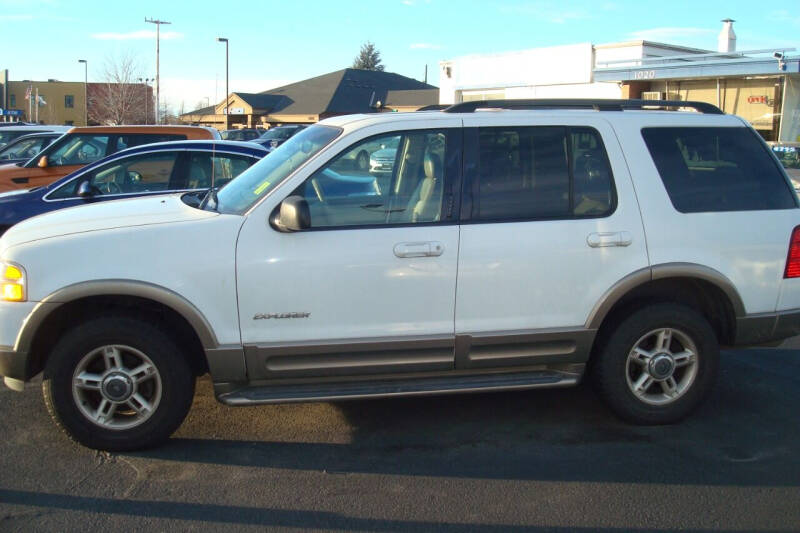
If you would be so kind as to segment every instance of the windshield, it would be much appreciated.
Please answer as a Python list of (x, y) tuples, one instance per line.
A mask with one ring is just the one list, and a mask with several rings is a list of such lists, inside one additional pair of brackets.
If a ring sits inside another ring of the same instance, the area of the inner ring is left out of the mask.
[[(79, 165), (84, 165), (100, 159), (105, 156), (110, 138), (110, 134), (72, 133), (66, 135), (43, 150), (38, 156), (48, 156), (48, 166)], [(26, 163), (27, 167), (37, 166), (38, 160), (34, 158)]]
[(50, 143), (52, 139), (51, 137), (35, 137), (37, 138), (19, 139), (8, 145), (0, 149), (0, 160), (17, 159), (29, 159), (33, 157), (41, 151), (43, 147)]
[(19, 130), (13, 131), (4, 131), (0, 130), (0, 146), (8, 143), (14, 139), (20, 136), (25, 135), (32, 132), (20, 131)]
[(295, 170), (306, 162), (339, 135), (341, 130), (327, 126), (315, 125), (300, 132), (281, 145), (259, 162), (233, 180), (220, 190), (216, 199), (217, 209), (220, 213), (243, 214), (278, 185)]

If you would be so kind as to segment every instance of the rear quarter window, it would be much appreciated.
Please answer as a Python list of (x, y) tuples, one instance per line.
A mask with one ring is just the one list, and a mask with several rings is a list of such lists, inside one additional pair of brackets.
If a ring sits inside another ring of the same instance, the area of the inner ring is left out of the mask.
[(780, 169), (755, 133), (744, 127), (659, 127), (642, 129), (643, 137), (672, 203), (676, 210), (684, 213), (786, 209), (797, 207), (795, 197)]

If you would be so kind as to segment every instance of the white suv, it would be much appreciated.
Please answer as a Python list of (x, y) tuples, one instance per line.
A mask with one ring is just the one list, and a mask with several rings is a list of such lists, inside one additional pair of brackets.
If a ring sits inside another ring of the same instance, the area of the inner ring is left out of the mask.
[[(800, 331), (800, 211), (789, 179), (767, 146), (746, 122), (706, 104), (688, 102), (536, 101), (465, 102), (441, 112), (343, 116), (306, 128), (196, 208), (175, 195), (116, 201), (53, 212), (13, 226), (0, 240), (2, 286), (0, 310), (0, 374), (15, 389), (43, 370), (44, 399), (55, 420), (77, 441), (93, 448), (120, 450), (151, 446), (167, 438), (181, 423), (192, 403), (195, 377), (210, 372), (219, 401), (231, 405), (532, 388), (575, 385), (588, 372), (615, 413), (634, 423), (671, 423), (687, 415), (710, 389), (717, 373), (720, 345), (770, 344)], [(351, 162), (364, 146), (398, 141), (391, 176), (378, 178)]]

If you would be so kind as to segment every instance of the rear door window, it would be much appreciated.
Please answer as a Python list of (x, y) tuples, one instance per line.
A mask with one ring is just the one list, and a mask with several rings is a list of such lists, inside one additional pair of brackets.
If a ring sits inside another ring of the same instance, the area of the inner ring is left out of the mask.
[(111, 152), (119, 151), (124, 149), (151, 143), (165, 142), (181, 140), (186, 140), (186, 135), (174, 134), (128, 134), (117, 137), (115, 149)]
[(796, 207), (795, 197), (779, 167), (755, 133), (744, 127), (660, 127), (643, 129), (642, 134), (672, 203), (676, 210), (685, 213), (731, 211), (788, 209)]
[(516, 221), (561, 218), (599, 217), (610, 215), (614, 208), (615, 196), (611, 169), (599, 133), (593, 128), (553, 126), (482, 127), (478, 131), (477, 176), (472, 185), (472, 219), (484, 221)]

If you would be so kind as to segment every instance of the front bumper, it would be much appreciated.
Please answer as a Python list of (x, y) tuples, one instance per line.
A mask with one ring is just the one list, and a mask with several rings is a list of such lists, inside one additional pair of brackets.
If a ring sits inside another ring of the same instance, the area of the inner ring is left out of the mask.
[(0, 347), (0, 376), (17, 380), (24, 381), (30, 378), (27, 374), (27, 363), (28, 357), (26, 352), (19, 352), (10, 347)]
[(753, 315), (737, 318), (736, 324), (737, 328), (735, 342), (735, 346), (753, 346), (778, 343), (783, 340), (800, 334), (800, 309), (795, 309), (779, 312)]
[(28, 374), (28, 343), (20, 343), (23, 331), (29, 326), (34, 326), (30, 322), (31, 315), (39, 304), (38, 302), (0, 302), (0, 376), (23, 381), (31, 378)]

